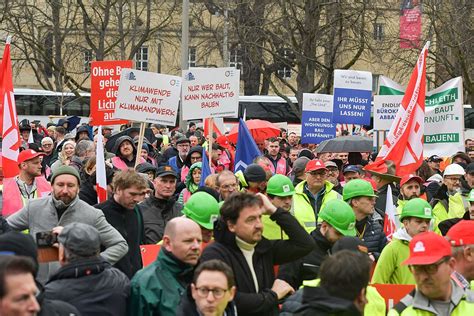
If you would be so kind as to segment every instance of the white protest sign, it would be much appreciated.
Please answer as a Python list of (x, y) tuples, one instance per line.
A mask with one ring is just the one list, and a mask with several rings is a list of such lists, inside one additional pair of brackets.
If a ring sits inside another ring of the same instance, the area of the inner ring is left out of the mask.
[(374, 130), (390, 130), (391, 125), (396, 116), (402, 100), (404, 95), (375, 95), (374, 98), (373, 114), (374, 124)]
[[(428, 157), (432, 155), (445, 156), (451, 156), (458, 151), (464, 151), (464, 115), (462, 89), (462, 81), (461, 77), (452, 79), (435, 89), (426, 93), (424, 126), (424, 156)], [(389, 93), (395, 93), (398, 95), (391, 95), (377, 96), (374, 99), (374, 130), (389, 130), (393, 120), (390, 120), (389, 114), (377, 113), (377, 109), (381, 108), (383, 102), (390, 104), (383, 107), (386, 109), (398, 108), (404, 95), (399, 95), (397, 91), (401, 87), (392, 87), (388, 85), (379, 88)], [(395, 105), (398, 99), (398, 106)]]
[(424, 156), (428, 157), (432, 155), (445, 156), (450, 156), (459, 151), (464, 151), (464, 122), (463, 93), (462, 78), (458, 77), (448, 81), (441, 86), (431, 91), (426, 94), (425, 109), (424, 152)]
[(123, 69), (121, 74), (115, 111), (115, 117), (142, 122), (155, 123), (174, 126), (176, 122), (179, 100), (181, 89), (181, 77), (129, 69)]
[(211, 117), (238, 117), (239, 94), (240, 72), (234, 68), (229, 67), (227, 68), (193, 68), (189, 70), (183, 70), (182, 74), (183, 78), (182, 96), (183, 120), (199, 119)]

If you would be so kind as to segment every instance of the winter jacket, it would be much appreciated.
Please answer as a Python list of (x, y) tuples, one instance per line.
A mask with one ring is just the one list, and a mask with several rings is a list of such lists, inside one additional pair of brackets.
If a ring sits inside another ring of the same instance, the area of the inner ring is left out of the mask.
[(438, 191), (437, 195), (433, 198), (430, 202), (433, 208), (433, 214), (435, 221), (434, 228), (436, 232), (440, 233), (438, 226), (440, 222), (448, 219), (457, 218), (462, 218), (468, 208), (468, 203), (460, 193), (455, 193), (454, 195), (450, 195), (447, 193), (446, 186), (442, 185)]
[(144, 238), (144, 234), (143, 217), (140, 210), (137, 206), (132, 210), (124, 208), (124, 207), (116, 202), (112, 196), (111, 198), (106, 201), (95, 206), (97, 208), (102, 210), (107, 220), (123, 237), (126, 241), (129, 249), (126, 255), (113, 266), (124, 273), (131, 279), (136, 272), (142, 268), (142, 263), (140, 247)]
[(274, 270), (274, 265), (278, 265), (293, 261), (309, 253), (314, 248), (314, 242), (290, 213), (279, 208), (270, 218), (278, 223), (289, 237), (289, 240), (269, 240), (262, 238), (254, 248), (253, 263), (259, 289), (257, 293), (250, 269), (241, 250), (237, 245), (235, 234), (229, 231), (226, 224), (221, 219), (217, 221), (214, 228), (214, 234), (215, 242), (206, 247), (201, 258), (202, 262), (214, 259), (222, 260), (232, 268), (235, 276), (237, 290), (235, 301), (239, 315), (278, 315), (277, 307), (278, 303), (277, 294), (270, 290), (275, 279)]
[(332, 245), (321, 233), (319, 229), (317, 229), (310, 233), (315, 242), (315, 246), (311, 252), (302, 258), (282, 265), (279, 268), (278, 278), (284, 280), (290, 284), (294, 289), (298, 289), (302, 284), (304, 280), (312, 280), (318, 278), (319, 274), (319, 269), (323, 261), (330, 253)]
[[(419, 291), (415, 289), (405, 297), (388, 312), (388, 316), (425, 316), (438, 315), (437, 311), (436, 311), (428, 298)], [(466, 291), (451, 279), (452, 291), (450, 299), (449, 314), (451, 316), (459, 316), (474, 315), (474, 293), (466, 289)]]
[(383, 249), (377, 263), (372, 279), (372, 284), (415, 284), (415, 280), (407, 265), (402, 265), (402, 262), (409, 258), (409, 241), (413, 238), (406, 232), (405, 228), (400, 228), (395, 233), (391, 242)]
[(11, 231), (11, 229), (7, 222), (3, 217), (4, 216), (0, 215), (0, 235), (5, 233), (9, 231)]
[(288, 298), (283, 305), (280, 316), (341, 316), (356, 316), (361, 315), (352, 301), (330, 295), (323, 287), (304, 287)]
[(62, 267), (46, 284), (44, 290), (46, 298), (57, 299), (69, 303), (78, 309), (82, 315), (126, 315), (126, 304), (130, 291), (130, 281), (124, 274), (117, 269), (111, 267), (110, 264), (98, 257), (90, 259), (82, 259), (70, 263)]
[[(113, 158), (112, 161), (115, 168), (123, 170), (124, 168), (119, 167), (117, 163), (115, 163), (119, 161), (118, 159), (129, 168), (134, 168), (135, 164), (135, 160), (137, 156), (137, 149), (131, 137), (125, 135), (118, 138), (117, 139), (112, 150), (116, 157)], [(120, 146), (124, 141), (128, 141), (132, 144), (133, 150), (133, 157), (134, 157), (131, 161), (123, 157), (120, 153)], [(142, 162), (146, 162), (142, 159), (141, 163)]]
[(7, 222), (13, 230), (21, 231), (27, 229), (32, 237), (36, 239), (36, 233), (46, 231), (50, 231), (57, 226), (65, 226), (71, 223), (80, 222), (93, 226), (99, 231), (102, 245), (106, 249), (100, 254), (104, 259), (113, 264), (120, 260), (128, 252), (128, 247), (126, 242), (117, 230), (107, 222), (102, 211), (95, 208), (80, 200), (78, 197), (69, 205), (60, 218), (58, 218), (58, 213), (54, 204), (52, 196), (31, 200), (24, 208), (7, 218)]
[[(189, 285), (186, 292), (181, 298), (181, 300), (177, 310), (176, 316), (201, 316), (197, 309), (196, 304), (191, 294), (190, 286)], [(230, 301), (225, 310), (225, 316), (237, 316), (237, 309), (235, 305), (234, 301)]]
[(161, 199), (154, 196), (151, 196), (138, 205), (139, 206), (143, 216), (145, 235), (145, 244), (155, 244), (162, 240), (165, 227), (168, 221), (174, 218), (182, 215), (181, 210), (183, 207), (181, 203), (177, 203), (175, 199), (171, 198), (167, 200)]
[(359, 237), (364, 243), (367, 246), (369, 253), (372, 253), (376, 260), (379, 258), (380, 254), (387, 243), (387, 239), (382, 226), (380, 222), (378, 212), (365, 218), (360, 221), (356, 221), (356, 229), (359, 233), (363, 233), (363, 235)]
[(324, 186), (315, 199), (306, 187), (306, 181), (302, 181), (295, 187), (295, 194), (293, 197), (293, 207), (292, 212), (298, 221), (306, 230), (309, 233), (315, 229), (318, 221), (318, 214), (321, 209), (329, 200), (335, 199), (339, 199), (342, 197), (336, 191), (332, 190), (333, 184), (328, 181), (326, 181)]
[(384, 218), (386, 207), (386, 202), (388, 186), (389, 185), (391, 186), (393, 203), (395, 205), (397, 205), (398, 197), (398, 193), (399, 195), (398, 189), (392, 184), (387, 184), (376, 190), (378, 191), (377, 192), (377, 196), (376, 201), (375, 208), (382, 218)]
[[(185, 183), (186, 187), (180, 194), (178, 200), (179, 203), (184, 205), (191, 194), (192, 194), (198, 189), (199, 185), (199, 183), (194, 183), (194, 181), (192, 175), (194, 170), (197, 169), (201, 169), (202, 171), (202, 162), (197, 162), (193, 164), (192, 164), (185, 178)], [(186, 200), (185, 196), (187, 196)]]
[(128, 314), (131, 316), (144, 316), (149, 315), (174, 316), (179, 302), (186, 289), (186, 287), (192, 280), (193, 270), (193, 266), (182, 262), (162, 247), (157, 260), (147, 267), (138, 272), (132, 280), (131, 285), (131, 295), (128, 307)]
[(44, 299), (44, 294), (42, 291), (36, 298), (41, 309), (37, 316), (81, 316), (81, 313), (77, 309), (77, 308), (70, 304), (63, 301), (58, 300)]

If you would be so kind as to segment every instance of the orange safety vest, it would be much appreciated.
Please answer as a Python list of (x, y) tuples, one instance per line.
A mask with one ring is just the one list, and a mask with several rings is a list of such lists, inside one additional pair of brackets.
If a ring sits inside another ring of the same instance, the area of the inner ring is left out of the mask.
[[(5, 178), (3, 184), (3, 203), (2, 216), (8, 216), (13, 214), (22, 208), (26, 203), (27, 199), (23, 197), (14, 176), (13, 178)], [(40, 176), (35, 178), (37, 188), (34, 194), (33, 198), (39, 198), (47, 196), (51, 193), (51, 184), (42, 176)]]
[[(117, 157), (113, 157), (111, 160), (114, 167), (120, 170), (125, 170), (129, 169), (129, 168), (121, 158), (116, 156)], [(140, 158), (140, 162), (138, 163), (142, 163), (146, 162), (141, 156)]]

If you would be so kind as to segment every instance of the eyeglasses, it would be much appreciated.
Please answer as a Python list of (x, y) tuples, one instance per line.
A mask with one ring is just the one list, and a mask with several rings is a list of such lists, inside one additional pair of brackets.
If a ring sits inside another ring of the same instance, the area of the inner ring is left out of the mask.
[(448, 180), (452, 182), (458, 182), (460, 181), (460, 177), (446, 177), (443, 179)]
[(413, 274), (414, 273), (422, 273), (431, 274), (429, 275), (435, 274), (438, 270), (440, 265), (448, 261), (450, 259), (448, 258), (444, 258), (439, 261), (433, 264), (427, 265), (410, 265), (409, 267)]
[(203, 298), (209, 297), (208, 296), (211, 291), (214, 297), (214, 298), (218, 299), (223, 297), (225, 293), (225, 292), (229, 291), (227, 289), (223, 289), (217, 288), (211, 289), (204, 287), (195, 288), (197, 289), (197, 291), (198, 295)]
[(314, 171), (308, 172), (310, 175), (315, 177), (318, 176), (322, 177), (327, 176), (327, 171), (323, 170), (325, 171)]

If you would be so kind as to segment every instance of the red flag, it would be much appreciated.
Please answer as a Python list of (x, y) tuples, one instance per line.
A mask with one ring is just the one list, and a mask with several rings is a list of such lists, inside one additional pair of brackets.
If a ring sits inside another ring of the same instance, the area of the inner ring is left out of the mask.
[(15, 101), (13, 92), (12, 69), (10, 55), (10, 38), (8, 36), (0, 69), (0, 102), (3, 114), (2, 137), (2, 155), (3, 173), (5, 178), (15, 177), (19, 174), (19, 170), (17, 162), (19, 153), (19, 148), (21, 144), (19, 134), (18, 122)]
[(96, 188), (98, 199), (98, 203), (106, 202), (107, 198), (107, 192), (106, 171), (104, 153), (103, 139), (102, 130), (102, 126), (99, 126), (98, 129), (97, 139), (96, 160)]
[(428, 51), (429, 43), (428, 41), (420, 54), (412, 74), (396, 117), (392, 125), (385, 141), (374, 163), (366, 166), (364, 170), (374, 170), (378, 168), (387, 160), (393, 161), (396, 166), (396, 175), (403, 175), (414, 172), (421, 164), (423, 160), (423, 145), (425, 98), (426, 88), (426, 62)]

